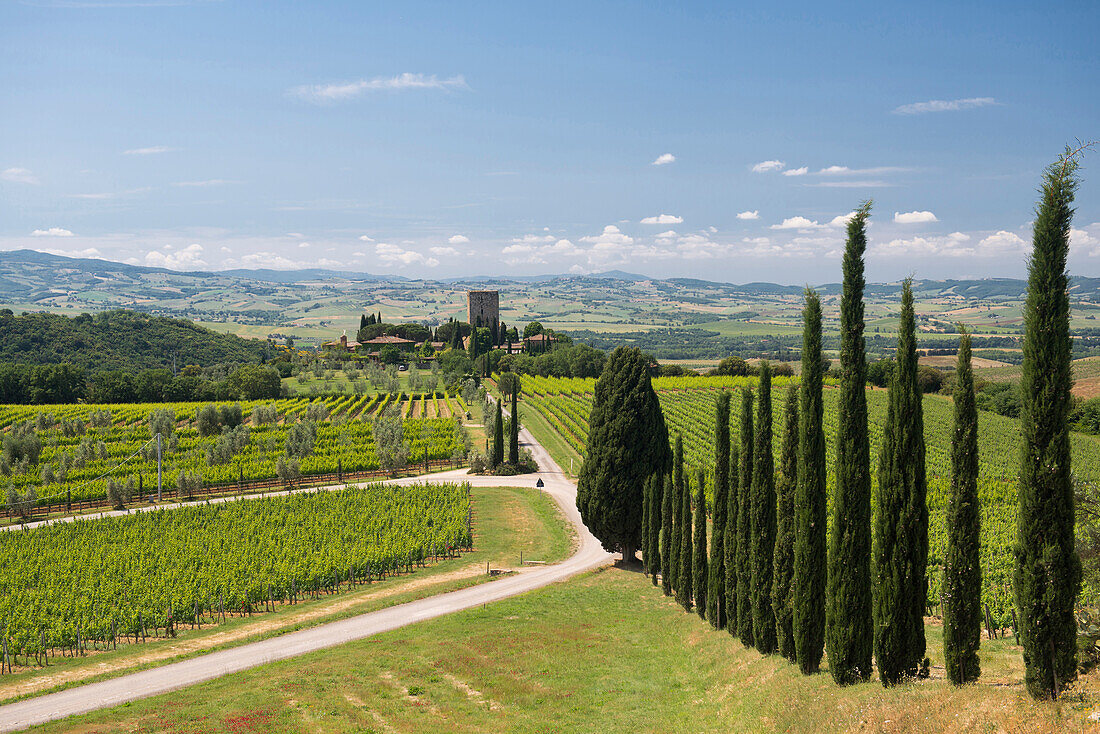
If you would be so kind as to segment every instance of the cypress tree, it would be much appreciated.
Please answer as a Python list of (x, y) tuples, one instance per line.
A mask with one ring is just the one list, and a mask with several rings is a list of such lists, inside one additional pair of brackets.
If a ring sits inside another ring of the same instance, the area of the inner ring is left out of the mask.
[(982, 624), (981, 603), (982, 575), (980, 563), (980, 508), (977, 488), (978, 470), (978, 422), (971, 362), (971, 337), (964, 332), (960, 340), (954, 390), (954, 430), (952, 444), (952, 479), (946, 514), (947, 543), (942, 591), (944, 657), (948, 680), (957, 685), (975, 681), (980, 675), (979, 650)]
[(751, 594), (752, 582), (752, 562), (751, 547), (752, 539), (750, 505), (754, 459), (753, 452), (753, 392), (747, 388), (742, 390), (740, 434), (740, 469), (737, 523), (737, 584), (738, 636), (743, 644), (750, 647), (754, 645), (753, 610)]
[(646, 538), (646, 553), (650, 555), (647, 564), (653, 585), (657, 586), (657, 578), (661, 570), (660, 538), (661, 526), (661, 494), (662, 484), (660, 475), (654, 474), (648, 479), (649, 491), (647, 499), (649, 509), (645, 528)]
[(665, 475), (662, 482), (661, 503), (661, 539), (663, 544), (660, 550), (662, 589), (665, 596), (672, 596), (672, 551), (673, 519), (676, 506), (674, 500), (675, 496), (670, 476)]
[(693, 593), (694, 589), (693, 578), (692, 520), (690, 487), (685, 484), (680, 491), (680, 540), (679, 557), (680, 567), (678, 576), (677, 601), (684, 607), (685, 611), (691, 611), (693, 602)]
[(595, 395), (590, 415), (588, 444), (578, 480), (577, 507), (585, 524), (606, 550), (622, 553), (624, 562), (632, 562), (641, 540), (641, 496), (643, 483), (651, 474), (666, 472), (670, 461), (668, 436), (664, 418), (650, 380), (647, 361), (638, 349), (621, 347), (611, 354), (595, 388)]
[(647, 575), (650, 573), (650, 568), (652, 560), (652, 555), (649, 540), (649, 536), (651, 501), (652, 477), (647, 477), (643, 485), (642, 506), (642, 538), (641, 542), (642, 564), (643, 573)]
[(701, 619), (705, 619), (708, 600), (708, 586), (709, 582), (707, 552), (707, 536), (706, 525), (707, 519), (705, 489), (705, 475), (704, 470), (700, 468), (697, 472), (697, 482), (694, 513), (693, 517), (694, 525), (693, 535), (694, 557), (693, 579), (696, 610)]
[(669, 545), (670, 552), (671, 580), (672, 589), (678, 594), (681, 589), (680, 579), (681, 567), (680, 551), (682, 543), (681, 539), (682, 533), (682, 497), (684, 493), (683, 484), (683, 452), (682, 437), (677, 434), (673, 456), (672, 481), (672, 528), (671, 541)]
[(772, 442), (771, 371), (769, 363), (763, 362), (760, 370), (752, 482), (750, 495), (751, 561), (752, 584), (751, 593), (753, 638), (757, 650), (763, 654), (775, 653), (777, 647), (776, 622), (772, 607), (772, 593), (776, 528), (776, 498), (774, 482), (774, 461)]
[(715, 469), (710, 560), (708, 569), (707, 618), (714, 629), (723, 629), (726, 625), (726, 575), (725, 546), (726, 522), (729, 486), (729, 461), (730, 445), (729, 422), (730, 394), (724, 390), (718, 394), (716, 405), (715, 455)]
[(880, 679), (887, 688), (918, 674), (926, 649), (924, 625), (927, 591), (928, 517), (926, 499), (927, 492), (923, 427), (922, 395), (917, 380), (916, 330), (911, 277), (904, 281), (895, 374), (890, 383), (887, 416), (879, 460), (878, 511), (875, 517), (874, 550), (874, 651)]
[(795, 524), (795, 494), (797, 482), (798, 448), (799, 437), (798, 388), (793, 384), (788, 388), (785, 406), (785, 416), (779, 478), (776, 488), (776, 529), (772, 599), (773, 610), (776, 622), (777, 646), (780, 654), (792, 661), (797, 659), (793, 633), (793, 579)]
[(462, 349), (461, 332), (460, 322), (453, 322), (453, 327), (451, 333), (450, 347), (453, 349)]
[(826, 549), (826, 470), (822, 388), (824, 369), (821, 350), (821, 301), (814, 291), (806, 289), (803, 315), (804, 325), (800, 387), (800, 407), (798, 479), (795, 507), (796, 516), (793, 593), (793, 629), (799, 666), (804, 675), (818, 672), (824, 649), (825, 627)]
[(840, 357), (841, 379), (838, 413), (835, 496), (832, 508), (832, 531), (829, 537), (826, 630), (829, 670), (835, 681), (842, 685), (868, 680), (872, 672), (873, 635), (870, 561), (871, 557), (870, 516), (871, 486), (865, 386), (866, 368), (863, 291), (865, 286), (863, 257), (866, 249), (866, 222), (872, 204), (868, 200), (849, 219), (843, 267), (843, 281), (840, 308)]
[(493, 428), (494, 432), (493, 436), (492, 451), (490, 461), (492, 467), (495, 468), (503, 461), (504, 451), (504, 438), (502, 406), (502, 401), (497, 401), (496, 406), (496, 415)]
[(729, 490), (727, 494), (724, 546), (725, 553), (726, 587), (725, 593), (726, 611), (726, 629), (732, 636), (739, 636), (738, 576), (738, 551), (739, 547), (738, 524), (740, 502), (739, 497), (739, 449), (731, 440), (730, 447), (729, 480)]
[(508, 461), (512, 466), (517, 466), (519, 462), (519, 420), (518, 407), (519, 379), (517, 375), (513, 382), (513, 388), (511, 396), (511, 414), (508, 455)]
[(367, 319), (365, 314), (361, 314), (360, 323), (360, 325), (359, 329), (361, 330), (367, 326), (368, 324)]
[(1025, 668), (1025, 685), (1034, 698), (1058, 698), (1066, 684), (1076, 679), (1077, 628), (1073, 610), (1081, 584), (1081, 563), (1075, 549), (1074, 525), (1075, 515), (1069, 435), (1070, 390), (1072, 386), (1067, 261), (1080, 150), (1067, 152), (1046, 170), (1034, 226), (1024, 324), (1021, 423), (1023, 438), (1019, 487), (1015, 587)]

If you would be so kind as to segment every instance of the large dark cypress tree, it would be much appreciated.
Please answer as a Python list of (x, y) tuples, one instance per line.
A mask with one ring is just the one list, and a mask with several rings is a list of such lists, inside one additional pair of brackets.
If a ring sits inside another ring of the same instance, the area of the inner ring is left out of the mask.
[(735, 637), (739, 635), (739, 624), (740, 614), (738, 594), (739, 590), (738, 579), (738, 551), (739, 547), (738, 522), (740, 505), (739, 478), (739, 450), (737, 445), (731, 441), (730, 448), (729, 481), (729, 489), (727, 497), (724, 544), (725, 548), (726, 589), (725, 593), (726, 609), (726, 627), (728, 632)]
[(927, 590), (928, 519), (922, 396), (917, 379), (916, 330), (911, 277), (904, 281), (895, 374), (890, 382), (888, 407), (879, 462), (878, 510), (875, 517), (874, 548), (875, 555), (873, 603), (875, 631), (875, 656), (880, 678), (884, 686), (891, 686), (918, 674), (926, 649), (924, 626)]
[(807, 288), (803, 315), (804, 325), (800, 387), (800, 406), (798, 480), (795, 505), (796, 517), (793, 592), (793, 628), (799, 667), (807, 675), (817, 672), (823, 655), (825, 635), (826, 541), (826, 468), (822, 386), (825, 366), (822, 359), (821, 324), (822, 317), (819, 296)]
[(683, 452), (682, 437), (678, 434), (676, 438), (673, 454), (672, 481), (672, 523), (671, 540), (668, 545), (670, 554), (671, 580), (672, 590), (678, 594), (681, 589), (680, 581), (681, 563), (680, 555), (682, 530), (682, 499), (684, 492), (683, 481)]
[(693, 531), (694, 561), (693, 576), (695, 591), (695, 600), (696, 610), (701, 619), (705, 619), (708, 600), (708, 586), (709, 582), (707, 552), (707, 510), (705, 491), (705, 471), (700, 468), (697, 472), (697, 476), (694, 513), (693, 517), (694, 527)]
[(726, 624), (726, 569), (725, 548), (726, 520), (728, 508), (730, 445), (729, 418), (730, 394), (723, 390), (717, 397), (715, 416), (716, 422), (714, 455), (715, 467), (710, 559), (708, 570), (707, 618), (714, 629), (723, 629)]
[(952, 444), (952, 482), (946, 513), (947, 547), (945, 556), (942, 592), (944, 657), (948, 680), (959, 685), (977, 680), (980, 674), (979, 650), (982, 624), (981, 604), (982, 574), (980, 563), (980, 508), (977, 488), (978, 470), (978, 422), (971, 361), (971, 338), (965, 332), (960, 340), (954, 390), (954, 430)]
[(753, 392), (746, 388), (741, 392), (740, 437), (740, 468), (737, 523), (737, 580), (738, 636), (743, 644), (750, 647), (754, 645), (753, 629), (752, 580), (752, 556), (751, 551), (752, 539), (750, 503), (754, 462), (753, 405)]
[(504, 453), (504, 425), (501, 401), (496, 402), (496, 411), (493, 429), (493, 436), (492, 451), (490, 459), (491, 466), (495, 468), (503, 461)]
[(838, 684), (844, 685), (870, 679), (872, 671), (873, 632), (871, 585), (871, 490), (866, 393), (866, 360), (864, 336), (864, 255), (866, 248), (866, 222), (872, 204), (868, 200), (849, 219), (843, 266), (843, 281), (840, 308), (840, 358), (841, 380), (838, 413), (835, 495), (832, 508), (832, 530), (829, 540), (826, 635), (830, 673)]
[(676, 513), (675, 494), (671, 479), (667, 474), (661, 480), (661, 544), (660, 553), (662, 589), (665, 596), (672, 596), (672, 557), (674, 517)]
[(1079, 152), (1068, 151), (1045, 172), (1033, 233), (1033, 250), (1029, 264), (1028, 294), (1024, 312), (1023, 369), (1021, 384), (1021, 428), (1023, 440), (1018, 498), (1018, 517), (1015, 582), (1027, 690), (1036, 698), (1057, 698), (1077, 673), (1077, 629), (1073, 610), (1081, 584), (1081, 563), (1074, 546), (1074, 503), (1069, 436), (1070, 389), (1072, 385), (1067, 264)]
[(508, 457), (508, 462), (514, 466), (518, 465), (519, 461), (519, 430), (518, 395), (520, 388), (518, 375), (513, 382), (513, 388), (511, 396), (511, 412)]
[(755, 647), (763, 654), (773, 654), (777, 648), (776, 622), (772, 606), (772, 593), (776, 528), (776, 496), (774, 482), (774, 459), (772, 445), (771, 368), (765, 361), (760, 370), (755, 431), (754, 461), (750, 503), (751, 553), (751, 599), (753, 614), (753, 634)]
[(637, 348), (620, 347), (611, 354), (597, 383), (589, 421), (588, 445), (578, 479), (577, 504), (582, 520), (607, 551), (623, 553), (624, 563), (633, 561), (641, 539), (641, 505), (642, 485), (649, 475), (666, 472), (671, 461), (667, 429), (662, 412), (650, 380), (648, 362)]
[(774, 554), (774, 571), (772, 593), (772, 605), (776, 623), (777, 645), (780, 654), (792, 661), (797, 659), (793, 633), (793, 577), (795, 530), (796, 521), (794, 504), (797, 481), (799, 431), (798, 388), (791, 384), (787, 393), (779, 477), (776, 487), (776, 530)]
[(694, 588), (693, 575), (692, 516), (690, 487), (684, 484), (680, 492), (681, 507), (680, 512), (680, 543), (679, 554), (680, 568), (678, 577), (677, 600), (687, 612), (692, 610)]

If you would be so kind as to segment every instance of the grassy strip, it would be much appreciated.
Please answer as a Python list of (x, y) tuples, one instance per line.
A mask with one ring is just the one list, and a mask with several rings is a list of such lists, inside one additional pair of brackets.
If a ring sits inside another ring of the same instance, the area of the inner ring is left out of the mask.
[[(560, 561), (569, 556), (576, 537), (550, 498), (532, 488), (472, 488), (475, 547), (473, 551), (403, 576), (394, 577), (338, 595), (328, 595), (291, 606), (278, 605), (275, 612), (248, 617), (230, 617), (225, 624), (205, 627), (200, 630), (181, 629), (175, 639), (158, 639), (139, 645), (122, 645), (116, 650), (102, 652), (79, 658), (51, 658), (49, 667), (28, 669), (0, 678), (0, 704), (154, 667), (301, 629), (471, 586), (490, 579), (484, 575), (443, 579), (448, 574), (488, 563), (493, 568), (518, 567), (521, 552), (525, 560)], [(207, 639), (211, 643), (193, 651), (152, 661), (142, 660), (151, 653), (180, 644)], [(57, 685), (50, 685), (50, 679), (60, 674), (101, 670), (104, 665), (113, 669)], [(335, 612), (301, 620), (293, 618), (350, 599), (360, 599)], [(251, 625), (263, 629), (223, 643), (217, 641), (219, 637)], [(30, 693), (13, 693), (19, 685), (41, 680), (43, 684)], [(419, 586), (404, 592), (391, 593), (414, 583)], [(423, 584), (434, 577), (441, 577), (437, 583)]]
[(1020, 653), (1010, 640), (983, 641), (981, 682), (957, 689), (943, 678), (940, 627), (930, 624), (927, 631), (934, 678), (886, 690), (876, 682), (839, 688), (827, 673), (806, 677), (779, 656), (762, 657), (725, 633), (713, 631), (693, 614), (686, 614), (633, 570), (607, 569), (524, 595), (291, 660), (274, 663), (163, 696), (45, 726), (44, 731), (69, 731), (82, 726), (99, 732), (160, 731), (315, 731), (584, 732), (879, 731), (902, 732), (957, 731), (1086, 731), (1092, 701), (1082, 692), (1057, 703), (1034, 702), (1023, 692)]

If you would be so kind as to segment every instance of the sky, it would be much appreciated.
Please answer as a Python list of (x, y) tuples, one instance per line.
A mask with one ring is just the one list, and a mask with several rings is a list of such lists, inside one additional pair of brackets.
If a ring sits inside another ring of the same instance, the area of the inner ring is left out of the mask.
[[(316, 267), (419, 278), (627, 271), (653, 276), (796, 284), (838, 282), (847, 215), (864, 200), (873, 199), (867, 266), (868, 279), (1024, 277), (1041, 172), (1070, 144), (1100, 138), (1099, 2), (701, 2), (242, 2), (235, 0), (4, 0), (0, 5), (0, 250), (24, 248), (183, 270)], [(1100, 277), (1100, 149), (1085, 153), (1071, 243), (1071, 273)]]

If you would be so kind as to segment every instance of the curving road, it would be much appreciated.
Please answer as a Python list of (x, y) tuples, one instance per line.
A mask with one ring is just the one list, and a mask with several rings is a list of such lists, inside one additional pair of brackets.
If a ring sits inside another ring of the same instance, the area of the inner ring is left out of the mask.
[[(527, 429), (522, 429), (520, 439), (530, 449), (540, 466), (540, 474), (522, 476), (518, 481), (534, 483), (536, 476), (543, 479), (546, 493), (552, 497), (576, 531), (578, 546), (573, 556), (561, 563), (522, 571), (496, 581), (412, 602), (151, 669), (14, 703), (0, 707), (0, 732), (18, 731), (35, 725), (160, 694), (242, 670), (326, 648), (530, 591), (608, 563), (613, 559), (585, 527), (576, 508), (576, 488)], [(498, 486), (509, 481), (500, 478), (471, 476), (459, 471), (430, 475), (430, 481), (467, 481), (476, 486)], [(394, 480), (401, 485), (424, 480), (424, 476)]]

